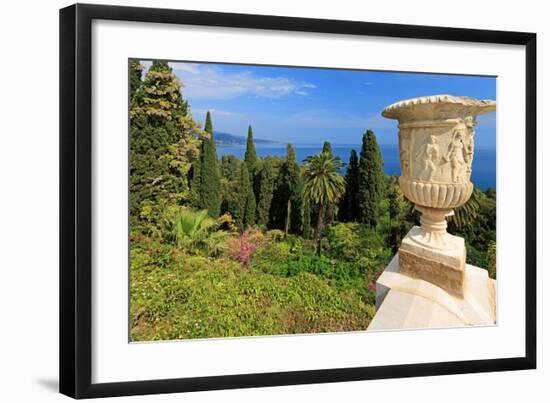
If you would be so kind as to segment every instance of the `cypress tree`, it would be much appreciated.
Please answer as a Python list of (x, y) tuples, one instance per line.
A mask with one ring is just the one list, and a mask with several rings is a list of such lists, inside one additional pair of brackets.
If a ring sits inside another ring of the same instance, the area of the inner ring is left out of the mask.
[(271, 205), (270, 218), (270, 227), (280, 229), (286, 232), (297, 234), (301, 234), (303, 230), (303, 222), (304, 218), (303, 214), (304, 206), (303, 181), (299, 166), (297, 163), (295, 153), (293, 147), (289, 144), (287, 147), (287, 155), (277, 177)]
[(221, 171), (222, 177), (226, 179), (231, 182), (239, 180), (240, 176), (240, 170), (242, 162), (234, 155), (223, 155), (221, 161)]
[(251, 181), (255, 172), (255, 168), (257, 163), (257, 158), (256, 151), (253, 139), (253, 132), (251, 126), (249, 126), (248, 129), (246, 149), (244, 157), (244, 160), (250, 175)]
[(222, 178), (221, 182), (222, 186), (222, 198), (221, 213), (229, 213), (232, 217), (234, 222), (237, 227), (242, 228), (243, 218), (243, 204), (241, 192), (241, 171), (243, 164), (238, 158), (233, 155), (223, 155), (221, 162), (221, 170)]
[(210, 134), (211, 136), (212, 139), (213, 137), (213, 132), (214, 134), (213, 128), (210, 111), (207, 111), (204, 128), (204, 131)]
[(248, 170), (245, 164), (241, 164), (240, 171), (240, 178), (237, 191), (239, 199), (240, 215), (242, 217), (241, 228), (245, 228), (250, 225), (254, 225), (256, 212), (256, 202), (249, 175)]
[(235, 225), (240, 229), (245, 228), (250, 225), (254, 225), (256, 221), (256, 200), (247, 167), (244, 162), (231, 155), (222, 157), (222, 177), (223, 196), (221, 208), (222, 212), (231, 214)]
[(339, 219), (344, 222), (349, 221), (356, 221), (358, 217), (359, 204), (358, 195), (359, 178), (358, 177), (359, 160), (356, 151), (352, 148), (350, 155), (347, 171), (345, 176), (346, 182), (346, 188), (344, 196), (341, 201), (339, 208)]
[(208, 210), (210, 216), (215, 217), (219, 216), (221, 203), (220, 194), (220, 174), (218, 161), (210, 112), (208, 111), (206, 116), (205, 131), (210, 134), (210, 138), (205, 138), (202, 143), (200, 171), (199, 198), (198, 203), (200, 208)]
[(300, 168), (296, 160), (296, 156), (293, 147), (289, 144), (287, 148), (288, 177), (288, 181), (290, 189), (289, 205), (290, 209), (289, 217), (290, 221), (289, 226), (289, 232), (295, 234), (302, 234), (303, 230), (304, 214), (304, 185)]
[(272, 165), (269, 159), (265, 159), (261, 161), (260, 168), (255, 179), (255, 191), (257, 203), (256, 214), (257, 224), (261, 227), (267, 226), (269, 222), (269, 213), (270, 211), (274, 188), (274, 178)]
[(358, 171), (358, 203), (359, 207), (358, 214), (358, 221), (363, 223), (370, 227), (375, 227), (378, 221), (378, 208), (381, 196), (383, 185), (383, 163), (379, 147), (375, 135), (371, 130), (367, 130), (363, 137), (363, 142), (361, 150)]
[(287, 157), (285, 157), (279, 169), (275, 180), (272, 200), (270, 210), (269, 228), (274, 229), (279, 229), (284, 231), (286, 226), (288, 213), (288, 204), (290, 196), (290, 188), (288, 180), (288, 172), (289, 166)]
[(399, 186), (397, 180), (393, 179), (388, 185), (387, 195), (388, 203), (389, 216), (390, 220), (390, 225), (398, 220), (401, 213), (401, 199), (399, 191)]
[(256, 212), (256, 201), (254, 193), (251, 186), (246, 197), (246, 202), (244, 208), (244, 218), (243, 223), (244, 227), (251, 226), (255, 224)]
[(280, 168), (275, 181), (271, 206), (270, 208), (269, 223), (268, 227), (271, 229), (277, 229), (284, 230), (287, 217), (287, 212), (289, 196), (289, 188), (286, 179), (286, 160)]

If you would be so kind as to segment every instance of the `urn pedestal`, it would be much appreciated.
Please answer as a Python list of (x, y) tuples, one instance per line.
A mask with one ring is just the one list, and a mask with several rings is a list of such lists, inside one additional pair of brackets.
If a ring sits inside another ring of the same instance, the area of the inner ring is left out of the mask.
[[(473, 191), (473, 185), (470, 181), (474, 151), (474, 130), (477, 115), (495, 111), (496, 101), (482, 101), (467, 97), (459, 97), (448, 95), (436, 95), (400, 101), (385, 108), (382, 113), (384, 117), (398, 120), (399, 132), (398, 136), (401, 170), (399, 185), (405, 197), (415, 204), (415, 208), (421, 213), (420, 226), (414, 226), (402, 241), (398, 254), (378, 281), (377, 290), (377, 304), (379, 309), (391, 288), (390, 283), (396, 288), (393, 304), (403, 305), (403, 301), (395, 303), (396, 294), (403, 293), (402, 284), (409, 284), (406, 293), (427, 300), (441, 308), (447, 309), (447, 313), (452, 312), (451, 305), (467, 305), (475, 299), (475, 306), (484, 306), (481, 320), (465, 320), (459, 323), (465, 324), (494, 323), (494, 315), (488, 311), (494, 311), (494, 282), (488, 278), (486, 270), (467, 265), (464, 239), (447, 233), (447, 217), (453, 215), (453, 210), (467, 202)], [(422, 317), (421, 313), (415, 312), (416, 317)], [(469, 288), (476, 290), (474, 296)], [(377, 327), (381, 326), (379, 317)], [(381, 315), (379, 310), (375, 318)], [(425, 289), (423, 294), (418, 289)], [(444, 326), (443, 322), (436, 326)], [(416, 284), (414, 289), (410, 284)]]
[(421, 227), (414, 226), (403, 240), (401, 247), (398, 249), (400, 273), (428, 281), (444, 289), (451, 294), (461, 297), (464, 297), (465, 281), (466, 251), (464, 239), (453, 235), (448, 235), (447, 248), (443, 249), (438, 249), (416, 242), (423, 237), (423, 231)]

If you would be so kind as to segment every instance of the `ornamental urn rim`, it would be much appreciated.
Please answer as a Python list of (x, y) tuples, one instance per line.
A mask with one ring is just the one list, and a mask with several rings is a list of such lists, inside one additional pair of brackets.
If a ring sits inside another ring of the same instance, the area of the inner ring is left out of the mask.
[(467, 96), (457, 96), (446, 94), (440, 95), (423, 96), (399, 101), (390, 105), (383, 109), (382, 116), (386, 118), (397, 119), (401, 122), (424, 119), (436, 120), (441, 119), (448, 119), (453, 117), (462, 118), (470, 116), (474, 117), (486, 113), (496, 111), (496, 101), (492, 100), (479, 100), (475, 98)]

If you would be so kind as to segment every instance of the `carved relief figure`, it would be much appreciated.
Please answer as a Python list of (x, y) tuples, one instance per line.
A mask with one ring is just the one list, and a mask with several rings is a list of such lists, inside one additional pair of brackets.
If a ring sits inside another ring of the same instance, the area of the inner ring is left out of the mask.
[(466, 171), (468, 175), (468, 180), (472, 171), (472, 167), (474, 148), (474, 132), (473, 128), (475, 127), (476, 122), (474, 118), (470, 117), (464, 120), (467, 128), (467, 133), (464, 140), (465, 144), (465, 153), (464, 158), (466, 165)]
[(429, 181), (433, 181), (433, 177), (436, 171), (436, 167), (440, 157), (440, 152), (439, 147), (437, 144), (437, 136), (431, 135), (428, 142), (419, 147), (416, 154), (415, 159), (421, 166), (421, 171), (419, 175), (420, 179)]
[(402, 173), (406, 176), (410, 176), (410, 172), (409, 168), (410, 164), (410, 154), (409, 150), (410, 144), (410, 134), (405, 132), (406, 133), (401, 133), (400, 140), (401, 140), (400, 145), (400, 157)]
[(473, 138), (474, 137), (470, 136), (465, 145), (465, 151), (464, 158), (466, 165), (466, 171), (469, 180), (472, 170), (473, 153), (474, 147), (474, 143)]
[(453, 136), (448, 148), (448, 152), (444, 157), (444, 162), (450, 162), (451, 166), (452, 174), (452, 181), (456, 183), (461, 181), (461, 172), (465, 162), (465, 156), (466, 152), (463, 140), (461, 130), (456, 130), (453, 134)]

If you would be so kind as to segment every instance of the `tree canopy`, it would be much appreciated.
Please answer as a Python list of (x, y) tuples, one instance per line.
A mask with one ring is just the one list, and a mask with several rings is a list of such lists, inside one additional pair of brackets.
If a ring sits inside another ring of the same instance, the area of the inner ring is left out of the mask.
[(178, 203), (187, 190), (187, 182), (186, 177), (193, 160), (197, 158), (202, 131), (197, 123), (188, 114), (188, 105), (183, 99), (180, 91), (182, 86), (179, 80), (167, 63), (162, 61), (154, 61), (141, 82), (137, 82), (142, 73), (136, 63), (130, 63), (131, 75), (130, 89), (135, 91), (130, 103), (130, 208), (132, 220), (140, 218), (148, 220), (155, 211), (160, 209), (160, 205), (163, 200)]
[(304, 210), (303, 182), (300, 168), (296, 160), (295, 150), (289, 143), (287, 146), (287, 155), (279, 171), (274, 190), (271, 208), (271, 227), (283, 230), (287, 233), (301, 234), (303, 230)]
[(322, 149), (322, 152), (329, 153), (327, 154), (332, 155), (332, 146), (330, 142), (328, 141), (324, 141)]
[(275, 170), (271, 159), (265, 159), (261, 160), (257, 174), (255, 178), (255, 190), (257, 205), (257, 224), (261, 227), (267, 227), (269, 220), (269, 213), (273, 196), (275, 176)]
[(337, 157), (333, 156), (327, 152), (320, 152), (322, 153), (307, 158), (304, 168), (304, 181), (305, 179), (304, 193), (306, 197), (310, 202), (318, 207), (318, 213), (317, 224), (315, 230), (315, 235), (318, 240), (321, 236), (324, 225), (324, 207), (337, 204), (345, 191), (345, 181), (343, 177), (339, 175), (339, 171), (343, 165), (341, 160)]

